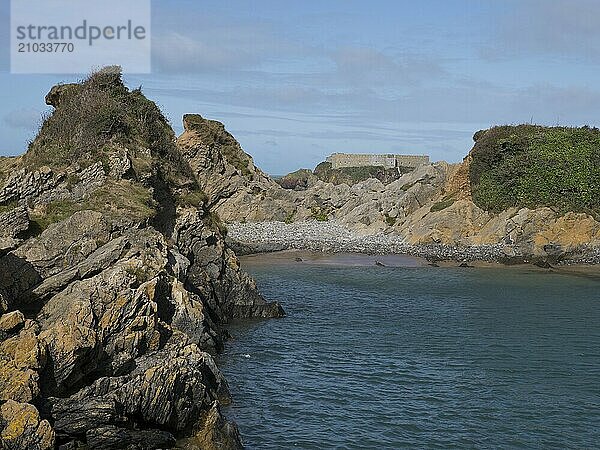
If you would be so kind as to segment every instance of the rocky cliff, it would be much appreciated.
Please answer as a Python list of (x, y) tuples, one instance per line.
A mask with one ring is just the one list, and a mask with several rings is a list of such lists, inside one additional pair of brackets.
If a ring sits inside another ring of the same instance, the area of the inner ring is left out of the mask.
[[(0, 442), (3, 449), (51, 449), (55, 448), (132, 449), (172, 448), (177, 444), (187, 449), (241, 448), (241, 441), (235, 425), (222, 416), (219, 406), (230, 401), (227, 383), (213, 360), (227, 336), (224, 326), (233, 318), (281, 316), (283, 312), (279, 304), (266, 302), (249, 276), (240, 271), (237, 258), (224, 242), (226, 230), (210, 205), (216, 202), (209, 171), (199, 172), (206, 163), (198, 154), (181, 154), (172, 130), (158, 108), (138, 90), (130, 91), (123, 85), (118, 69), (108, 67), (78, 84), (55, 86), (45, 99), (54, 109), (23, 157), (0, 159), (0, 401)], [(217, 159), (211, 169), (226, 171), (229, 164), (238, 163)]]
[[(292, 189), (285, 189), (275, 183), (251, 164), (251, 175), (230, 169), (211, 171), (220, 215), (225, 222), (255, 222), (278, 221), (289, 223), (310, 220), (333, 221), (359, 234), (368, 235), (382, 233), (398, 236), (408, 244), (430, 244), (454, 246), (503, 245), (506, 258), (518, 260), (536, 257), (554, 260), (579, 255), (600, 245), (600, 227), (596, 192), (600, 178), (600, 131), (588, 128), (575, 129), (522, 126), (495, 128), (478, 132), (474, 135), (475, 145), (461, 164), (436, 163), (420, 167), (386, 184), (373, 177), (357, 183), (327, 183), (306, 171), (299, 171), (287, 179)], [(219, 152), (217, 140), (200, 133), (191, 133), (186, 125), (186, 132), (179, 140), (185, 154), (196, 148), (202, 153)], [(228, 144), (249, 158), (231, 136), (227, 133)], [(219, 124), (220, 134), (224, 128)]]

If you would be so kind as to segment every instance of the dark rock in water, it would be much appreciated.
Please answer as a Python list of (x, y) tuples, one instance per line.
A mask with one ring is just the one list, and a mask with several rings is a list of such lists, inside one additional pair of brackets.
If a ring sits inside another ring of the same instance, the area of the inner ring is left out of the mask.
[(462, 262), (458, 267), (465, 268), (472, 268), (475, 266), (470, 265), (466, 262)]
[(303, 262), (303, 259), (299, 257), (296, 257), (295, 260), (297, 262)]
[(376, 266), (385, 267), (386, 267), (385, 264), (381, 263), (381, 262), (376, 260), (375, 263)]

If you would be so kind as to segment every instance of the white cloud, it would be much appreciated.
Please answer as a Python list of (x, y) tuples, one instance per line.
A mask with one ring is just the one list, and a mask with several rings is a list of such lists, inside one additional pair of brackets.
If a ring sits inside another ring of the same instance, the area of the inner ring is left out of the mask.
[(600, 27), (598, 23), (600, 15), (600, 0), (520, 0), (511, 4), (505, 14), (499, 16), (496, 29), (491, 41), (482, 51), (482, 56), (490, 59), (533, 56), (531, 57), (548, 56), (559, 57), (593, 63), (600, 61)]
[(176, 26), (160, 28), (154, 31), (153, 42), (153, 64), (160, 72), (179, 73), (202, 73), (218, 71), (233, 71), (254, 69), (274, 61), (283, 61), (303, 54), (305, 50), (303, 45), (292, 43), (280, 35), (277, 31), (267, 24), (259, 22), (225, 22), (218, 18), (203, 17), (193, 24), (187, 23), (183, 20)]

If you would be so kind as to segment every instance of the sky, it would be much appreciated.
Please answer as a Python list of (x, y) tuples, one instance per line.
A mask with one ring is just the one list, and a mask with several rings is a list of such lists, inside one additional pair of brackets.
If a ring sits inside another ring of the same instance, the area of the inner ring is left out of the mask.
[[(332, 152), (428, 154), (432, 160), (460, 161), (472, 147), (474, 131), (496, 125), (530, 122), (549, 125), (600, 125), (600, 26), (600, 0), (368, 0), (304, 0), (152, 0), (152, 74), (126, 74), (125, 83), (132, 88), (141, 86), (145, 94), (160, 106), (178, 134), (182, 131), (181, 116), (193, 112), (222, 122), (264, 171), (280, 175), (300, 168), (312, 168)], [(53, 84), (82, 79), (82, 74), (42, 75), (11, 75), (9, 58), (9, 9), (7, 0), (1, 0), (0, 17), (0, 155), (22, 154), (38, 128), (42, 114), (50, 110), (43, 98)]]

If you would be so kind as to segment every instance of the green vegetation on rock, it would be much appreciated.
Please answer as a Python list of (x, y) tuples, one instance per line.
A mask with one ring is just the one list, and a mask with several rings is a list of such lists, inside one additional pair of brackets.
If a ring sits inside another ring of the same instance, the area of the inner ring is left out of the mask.
[(445, 196), (441, 201), (434, 203), (430, 209), (430, 212), (436, 212), (441, 211), (451, 206), (455, 203), (455, 199), (454, 196)]
[[(120, 215), (133, 223), (141, 224), (155, 218), (154, 226), (166, 231), (171, 225), (169, 221), (177, 206), (192, 207), (203, 207), (207, 200), (190, 166), (177, 147), (174, 133), (167, 120), (155, 103), (147, 99), (139, 88), (131, 91), (123, 84), (119, 67), (108, 67), (92, 74), (80, 83), (54, 86), (46, 97), (46, 102), (54, 107), (54, 111), (46, 117), (37, 135), (22, 158), (0, 158), (0, 177), (5, 177), (15, 166), (34, 171), (46, 166), (65, 179), (67, 191), (80, 193), (66, 199), (62, 196), (54, 197), (40, 205), (30, 205), (32, 221), (38, 232), (78, 211), (91, 210)], [(83, 170), (99, 162), (107, 178), (100, 187), (83, 176)], [(82, 188), (85, 193), (82, 200)]]
[(315, 220), (320, 222), (324, 222), (329, 220), (329, 212), (325, 209), (324, 208), (315, 206), (311, 208), (311, 215)]
[(140, 223), (153, 218), (156, 213), (156, 204), (149, 190), (137, 183), (126, 180), (117, 180), (108, 182), (97, 190), (88, 198), (78, 202), (67, 200), (59, 200), (49, 203), (45, 207), (30, 214), (30, 218), (38, 231), (43, 231), (50, 225), (64, 220), (76, 212), (86, 210), (91, 210), (104, 213), (108, 215), (114, 214), (128, 217), (132, 221)]
[(6, 204), (0, 204), (0, 214), (10, 211), (18, 206), (16, 201), (12, 201)]
[(362, 181), (373, 178), (379, 179), (382, 183), (387, 184), (401, 177), (401, 172), (396, 169), (387, 169), (381, 166), (345, 167), (337, 169), (333, 169), (330, 162), (322, 162), (315, 167), (314, 174), (318, 179), (335, 184), (340, 184), (344, 183), (351, 186)]
[(295, 215), (295, 211), (293, 211), (286, 215), (286, 216), (284, 219), (284, 223), (289, 224), (293, 223)]
[(397, 218), (395, 217), (393, 217), (387, 214), (384, 214), (384, 219), (387, 225), (389, 226), (393, 226), (396, 224), (397, 220)]
[(475, 145), (471, 153), (470, 180), (473, 199), (479, 206), (489, 211), (498, 212), (510, 207), (524, 207), (533, 208), (545, 206), (552, 207), (562, 213), (570, 211), (591, 213), (597, 216), (600, 212), (600, 130), (588, 127), (577, 128), (557, 127), (545, 127), (533, 125), (495, 127), (489, 130), (476, 133), (474, 137)]
[(55, 86), (46, 97), (46, 102), (56, 109), (45, 118), (36, 137), (31, 143), (24, 159), (25, 165), (32, 170), (46, 165), (58, 171), (76, 163), (83, 168), (100, 161), (108, 174), (108, 163), (110, 155), (126, 147), (136, 169), (147, 171), (137, 176), (149, 176), (160, 169), (162, 179), (172, 184), (185, 183), (191, 176), (191, 171), (176, 147), (175, 135), (169, 123), (155, 103), (147, 99), (140, 89), (130, 90), (123, 84), (120, 67), (114, 66), (95, 72), (80, 83)]
[(205, 192), (199, 191), (194, 191), (178, 196), (177, 199), (177, 205), (184, 207), (203, 207), (208, 201), (208, 197)]
[(227, 132), (223, 124), (217, 121), (205, 119), (201, 116), (197, 114), (186, 114), (184, 117), (184, 123), (187, 129), (193, 130), (199, 135), (202, 142), (209, 143), (215, 143), (227, 162), (240, 171), (242, 175), (247, 176), (251, 175), (250, 164), (250, 159), (241, 149), (233, 136)]
[(0, 182), (5, 181), (10, 175), (14, 173), (14, 171), (20, 169), (21, 157), (0, 157)]

